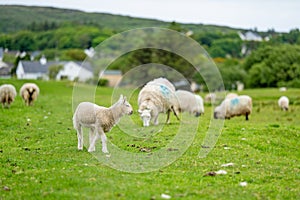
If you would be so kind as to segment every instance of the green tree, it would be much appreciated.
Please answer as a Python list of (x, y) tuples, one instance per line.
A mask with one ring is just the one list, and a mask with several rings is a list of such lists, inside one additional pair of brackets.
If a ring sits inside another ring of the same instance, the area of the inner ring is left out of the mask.
[(275, 87), (284, 85), (298, 87), (297, 84), (300, 79), (300, 46), (294, 45), (286, 45), (270, 46), (266, 46), (262, 47), (255, 51), (247, 58), (244, 64), (244, 68), (249, 74), (248, 85), (251, 87)]
[(56, 79), (56, 77), (59, 72), (59, 71), (63, 69), (63, 65), (52, 65), (50, 66), (49, 66), (48, 70), (48, 74), (50, 79)]

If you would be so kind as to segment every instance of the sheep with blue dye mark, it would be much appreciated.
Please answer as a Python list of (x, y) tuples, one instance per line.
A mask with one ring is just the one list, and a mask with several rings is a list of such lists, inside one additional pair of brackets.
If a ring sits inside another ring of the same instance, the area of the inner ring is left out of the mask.
[(11, 103), (13, 102), (17, 94), (15, 87), (11, 84), (4, 84), (0, 86), (0, 102), (2, 103), (2, 107), (5, 108), (10, 108)]
[(230, 99), (238, 97), (238, 94), (234, 93), (228, 93), (225, 98), (226, 99)]
[(187, 112), (197, 117), (204, 113), (204, 108), (203, 101), (202, 97), (196, 94), (192, 93), (188, 91), (182, 90), (178, 90), (174, 93), (176, 93), (176, 96), (178, 99), (180, 110), (180, 112)]
[(151, 81), (146, 84), (139, 93), (138, 98), (138, 103), (139, 109), (138, 111), (143, 122), (143, 126), (149, 126), (151, 119), (155, 125), (159, 125), (158, 118), (159, 113), (167, 113), (167, 123), (170, 123), (170, 112), (172, 111), (179, 121), (178, 113), (179, 115), (179, 105), (175, 93), (175, 88), (173, 84), (164, 78), (159, 78)]
[(215, 108), (214, 113), (214, 118), (217, 119), (229, 119), (235, 116), (239, 116), (243, 115), (247, 118), (245, 119), (248, 120), (250, 115), (252, 111), (252, 98), (246, 95), (242, 95), (237, 97), (223, 100), (221, 104)]
[(278, 104), (281, 109), (285, 111), (288, 111), (289, 105), (289, 101), (288, 97), (284, 96), (281, 96), (278, 101)]
[(107, 139), (105, 133), (110, 131), (119, 121), (122, 116), (127, 115), (131, 115), (133, 112), (132, 106), (129, 103), (126, 98), (121, 95), (118, 101), (110, 107), (108, 108), (101, 106), (99, 106), (93, 103), (87, 102), (83, 102), (78, 105), (74, 113), (73, 118), (73, 127), (77, 130), (78, 144), (78, 150), (83, 150), (83, 136), (82, 127), (90, 128), (89, 138), (90, 144), (88, 151), (91, 152), (95, 151), (95, 144), (99, 137), (101, 138), (102, 144), (102, 153), (108, 153), (106, 142)]
[(34, 83), (24, 83), (20, 89), (20, 95), (23, 99), (26, 105), (28, 106), (32, 106), (34, 102), (35, 101), (36, 101), (40, 91), (38, 86)]

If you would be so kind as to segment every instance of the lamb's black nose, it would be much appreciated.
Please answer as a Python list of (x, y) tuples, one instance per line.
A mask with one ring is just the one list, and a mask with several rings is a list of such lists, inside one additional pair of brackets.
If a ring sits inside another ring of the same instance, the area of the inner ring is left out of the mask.
[(131, 110), (129, 114), (129, 115), (133, 114), (133, 110)]

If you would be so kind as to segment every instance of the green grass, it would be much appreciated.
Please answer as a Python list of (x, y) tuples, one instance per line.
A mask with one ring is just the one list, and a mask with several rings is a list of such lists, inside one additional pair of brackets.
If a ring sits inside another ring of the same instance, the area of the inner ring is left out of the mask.
[[(181, 157), (171, 164), (149, 173), (129, 173), (113, 169), (100, 162), (84, 148), (80, 153), (77, 149), (77, 138), (76, 133), (72, 126), (72, 100), (73, 84), (68, 82), (52, 82), (34, 81), (40, 86), (41, 94), (33, 107), (25, 107), (19, 95), (9, 109), (0, 109), (0, 199), (162, 199), (161, 194), (168, 194), (174, 199), (300, 199), (300, 150), (300, 104), (300, 89), (290, 89), (284, 93), (279, 92), (278, 89), (261, 89), (245, 90), (241, 94), (249, 94), (253, 99), (253, 113), (247, 123), (243, 117), (236, 117), (226, 121), (215, 147), (206, 158), (199, 158), (198, 154), (204, 137), (209, 126), (212, 106), (205, 106), (205, 115), (200, 117), (200, 121), (197, 133), (190, 147)], [(122, 128), (114, 127), (111, 132), (107, 134), (109, 140), (121, 149), (134, 153), (144, 155), (158, 152), (171, 141), (178, 131), (180, 123), (173, 117), (170, 125), (164, 125), (162, 131), (150, 137), (145, 136), (135, 137), (123, 133)], [(97, 88), (95, 99), (98, 104), (110, 106), (112, 89), (108, 88)], [(277, 98), (283, 94), (289, 96), (292, 102), (290, 112), (283, 112), (277, 106)], [(0, 80), (0, 84), (5, 83), (13, 83), (18, 90), (25, 81), (16, 80)], [(135, 111), (132, 119), (140, 129), (132, 130), (132, 133), (140, 131), (143, 135), (139, 118)], [(221, 170), (227, 170), (227, 175), (205, 176), (208, 172)], [(136, 96), (133, 96), (130, 101), (136, 111)], [(231, 167), (221, 167), (221, 165), (230, 162), (235, 164)], [(244, 180), (249, 184), (244, 188), (238, 184)], [(99, 141), (96, 148), (97, 152), (101, 150), (101, 145)], [(142, 147), (151, 152), (140, 152)], [(165, 116), (161, 115), (160, 123), (165, 120)], [(130, 117), (125, 117), (121, 124)]]

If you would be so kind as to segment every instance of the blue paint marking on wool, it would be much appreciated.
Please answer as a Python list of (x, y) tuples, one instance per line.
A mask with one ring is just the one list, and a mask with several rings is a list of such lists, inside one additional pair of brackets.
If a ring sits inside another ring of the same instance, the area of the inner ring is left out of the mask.
[(160, 90), (162, 94), (166, 97), (168, 97), (170, 95), (170, 91), (169, 90), (166, 86), (162, 85), (160, 85)]
[(230, 103), (231, 106), (237, 106), (235, 105), (239, 104), (239, 99), (237, 98), (235, 98), (231, 100)]

